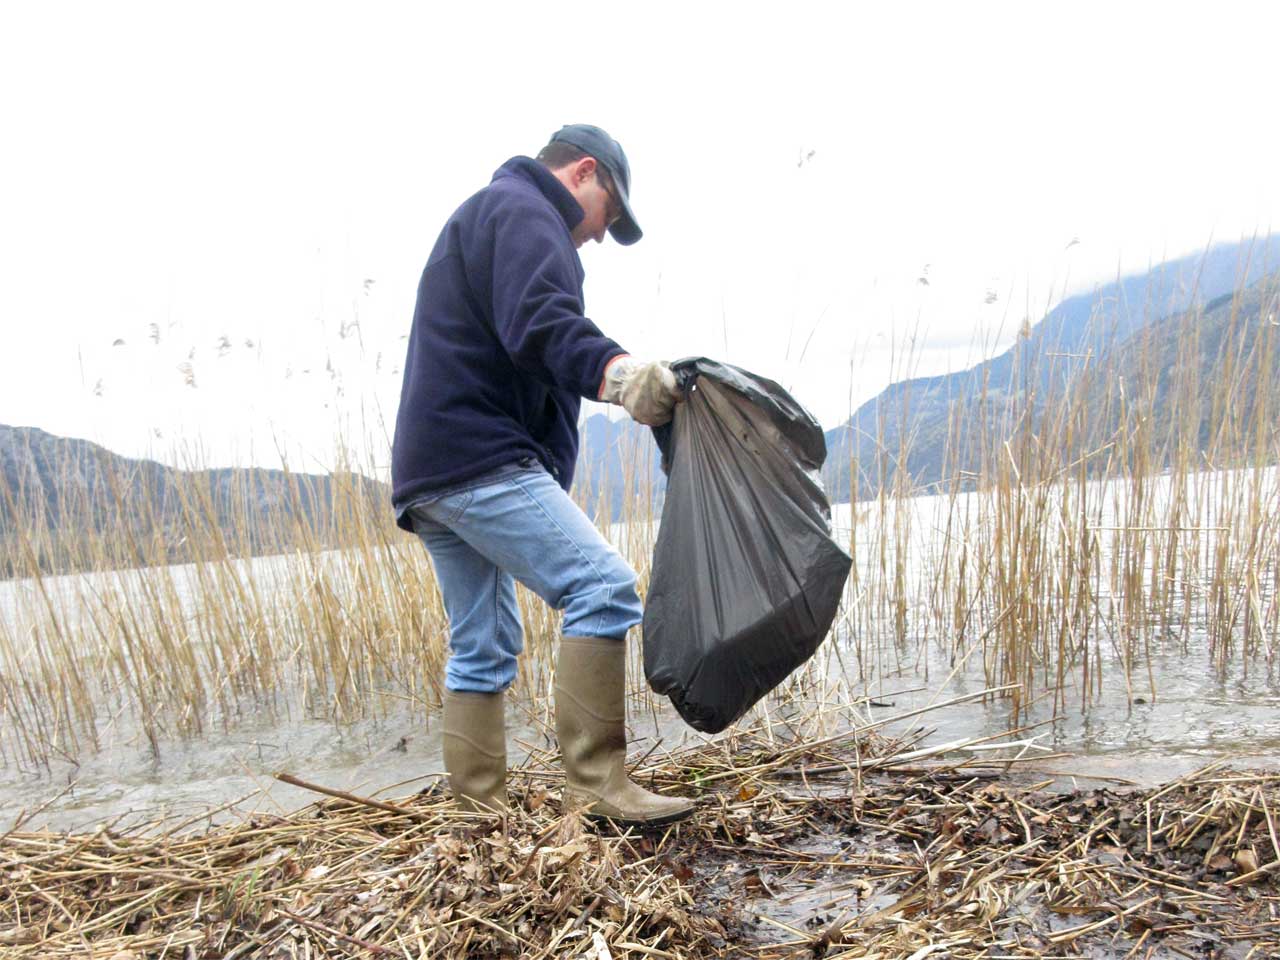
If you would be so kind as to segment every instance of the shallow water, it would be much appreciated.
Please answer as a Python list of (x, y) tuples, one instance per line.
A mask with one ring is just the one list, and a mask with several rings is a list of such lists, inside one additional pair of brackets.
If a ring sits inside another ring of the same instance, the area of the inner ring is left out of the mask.
[[(166, 819), (170, 826), (239, 799), (238, 811), (287, 811), (317, 799), (314, 793), (272, 779), (275, 772), (287, 772), (313, 783), (361, 794), (405, 795), (427, 786), (442, 770), (437, 718), (416, 718), (407, 710), (342, 726), (318, 720), (255, 724), (251, 722), (189, 742), (162, 742), (159, 758), (153, 757), (145, 738), (104, 730), (104, 750), (76, 765), (63, 763), (47, 769), (0, 768), (0, 829), (9, 829), (21, 813), (49, 804), (24, 826), (47, 825), (58, 830), (84, 830), (113, 820), (121, 828)], [(1280, 686), (1261, 678), (1223, 682), (1199, 658), (1170, 653), (1154, 661), (1158, 695), (1134, 691), (1148, 702), (1130, 704), (1118, 677), (1105, 698), (1083, 712), (1077, 707), (1054, 720), (1048, 700), (1034, 706), (1023, 719), (1024, 725), (1044, 724), (1018, 737), (1036, 737), (1038, 744), (1072, 756), (1038, 762), (1033, 768), (1086, 778), (1094, 775), (1148, 784), (1176, 777), (1220, 758), (1251, 767), (1280, 764)], [(912, 670), (848, 688), (871, 698), (872, 704), (860, 708), (867, 721), (879, 721), (985, 688), (979, 677), (960, 675), (940, 691), (946, 663), (928, 663), (930, 680)], [(999, 735), (1010, 729), (1009, 703), (998, 700), (937, 707), (921, 717), (889, 723), (882, 732), (901, 736), (923, 727), (931, 731), (924, 744)], [(647, 751), (659, 739), (664, 749), (705, 741), (664, 704), (655, 713), (645, 706), (631, 710), (632, 753)], [(509, 697), (509, 739), (513, 759), (528, 749), (555, 749), (544, 727)], [(811, 715), (814, 703), (785, 712)], [(769, 713), (776, 721), (785, 715), (776, 706)]]

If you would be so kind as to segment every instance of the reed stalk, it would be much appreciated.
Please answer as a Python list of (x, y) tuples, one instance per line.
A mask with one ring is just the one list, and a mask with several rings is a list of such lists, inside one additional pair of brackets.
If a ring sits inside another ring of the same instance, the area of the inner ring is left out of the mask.
[[(880, 408), (876, 460), (848, 462), (850, 504), (836, 509), (836, 533), (855, 561), (832, 643), (760, 710), (777, 712), (793, 697), (854, 697), (893, 676), (925, 674), (939, 656), (952, 674), (971, 672), (1006, 700), (1016, 726), (1043, 697), (1055, 713), (1087, 709), (1109, 689), (1148, 699), (1159, 697), (1156, 666), (1160, 657), (1203, 655), (1220, 676), (1275, 675), (1280, 647), (1280, 482), (1278, 299), (1275, 279), (1181, 316), (1150, 321), (1122, 352), (1064, 356), (1051, 345), (1016, 351), (1008, 381), (982, 380), (969, 395), (948, 401), (941, 482), (922, 485), (919, 407), (928, 399), (903, 388), (898, 406)], [(253, 716), (324, 716), (341, 723), (409, 704), (426, 717), (440, 702), (448, 625), (426, 552), (395, 526), (375, 463), (357, 463), (340, 439), (335, 470), (321, 486), (293, 472), (245, 472), (233, 482), (195, 462), (169, 480), (141, 461), (122, 468), (83, 451), (40, 466), (48, 485), (27, 470), (16, 483), (0, 482), (5, 570), (0, 617), (0, 758), (5, 764), (41, 765), (97, 750), (107, 717), (130, 717), (151, 749)], [(638, 572), (641, 592), (647, 588), (661, 494), (652, 481), (657, 449), (642, 433), (617, 452), (622, 473), (575, 495)], [(518, 596), (527, 639), (515, 690), (537, 711), (552, 678), (560, 616), (522, 588)], [(635, 643), (633, 709), (651, 711)], [(909, 376), (918, 360), (906, 349), (894, 358), (894, 379)]]

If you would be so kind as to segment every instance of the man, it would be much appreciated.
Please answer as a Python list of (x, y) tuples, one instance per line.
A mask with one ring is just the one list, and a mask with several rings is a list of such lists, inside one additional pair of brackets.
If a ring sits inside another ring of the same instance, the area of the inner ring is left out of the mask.
[(626, 823), (663, 824), (689, 814), (691, 802), (646, 792), (625, 776), (625, 634), (643, 618), (633, 571), (568, 496), (577, 455), (580, 397), (619, 403), (641, 424), (668, 423), (680, 394), (666, 365), (636, 361), (583, 315), (583, 269), (577, 251), (587, 240), (603, 241), (606, 230), (623, 246), (642, 236), (629, 202), (630, 169), (622, 147), (597, 126), (569, 125), (556, 132), (536, 160), (517, 156), (498, 169), (489, 185), (467, 200), (446, 222), (420, 280), (393, 446), (393, 499), (400, 527), (418, 534), (431, 555), (451, 629), (443, 723), (444, 760), (453, 796), (466, 809), (502, 810), (507, 805), (503, 693), (513, 680), (524, 637), (513, 584), (518, 580), (564, 614), (555, 681), (556, 727), (566, 773), (565, 808)]

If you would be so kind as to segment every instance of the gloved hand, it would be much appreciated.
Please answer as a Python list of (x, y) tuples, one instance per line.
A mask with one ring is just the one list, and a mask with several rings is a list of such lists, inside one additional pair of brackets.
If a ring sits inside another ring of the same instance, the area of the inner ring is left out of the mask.
[(683, 396), (668, 365), (658, 361), (643, 362), (624, 354), (611, 361), (606, 370), (600, 397), (603, 401), (622, 405), (635, 421), (646, 426), (662, 426), (672, 419), (674, 406)]

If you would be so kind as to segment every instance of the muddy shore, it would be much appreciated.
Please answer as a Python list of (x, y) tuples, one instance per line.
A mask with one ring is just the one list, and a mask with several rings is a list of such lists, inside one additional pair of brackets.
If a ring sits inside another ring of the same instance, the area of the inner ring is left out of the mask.
[(697, 797), (694, 818), (661, 833), (620, 832), (560, 810), (555, 765), (537, 757), (511, 775), (514, 808), (505, 820), (461, 817), (436, 785), (408, 797), (325, 797), (286, 816), (257, 815), (209, 829), (192, 822), (143, 825), (124, 834), (13, 830), (0, 837), (0, 957), (32, 957), (530, 957), (963, 958), (1062, 956), (1252, 960), (1280, 955), (1279, 774), (1213, 765), (1157, 787), (1064, 789), (1062, 781), (988, 753), (919, 757), (899, 741), (852, 733), (813, 743), (745, 733), (730, 753), (723, 743), (642, 761), (634, 775), (655, 787)]

